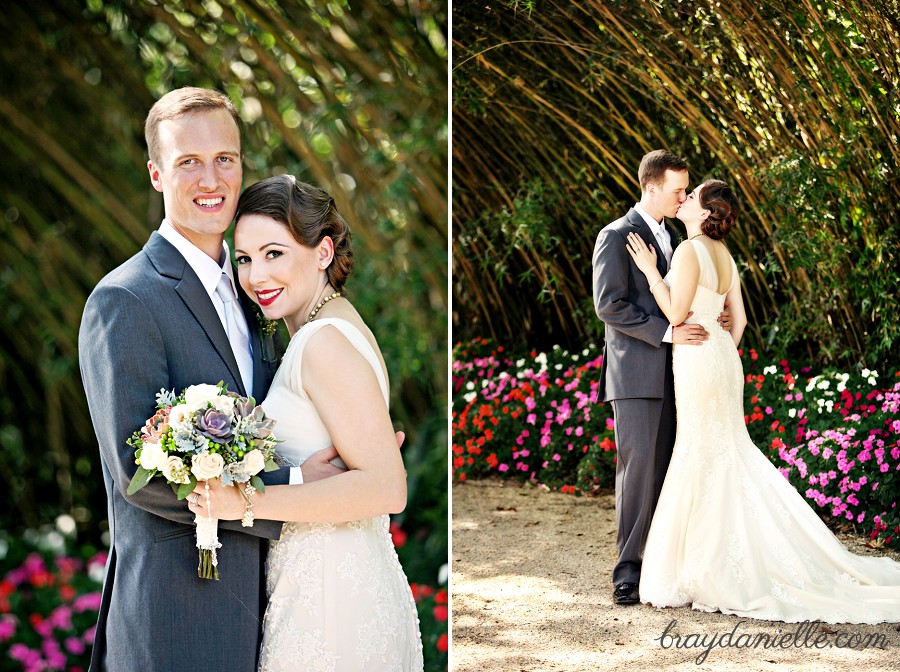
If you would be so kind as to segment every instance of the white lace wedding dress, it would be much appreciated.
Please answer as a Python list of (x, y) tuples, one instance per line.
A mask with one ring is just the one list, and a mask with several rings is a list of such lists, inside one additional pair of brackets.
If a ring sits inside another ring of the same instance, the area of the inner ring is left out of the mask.
[[(885, 558), (865, 558), (853, 555), (844, 548), (798, 492), (752, 442), (745, 427), (743, 404), (743, 372), (735, 344), (715, 321), (723, 306), (725, 295), (716, 293), (718, 278), (711, 258), (701, 241), (692, 241), (701, 264), (700, 285), (693, 301), (691, 322), (703, 324), (710, 336), (703, 346), (675, 346), (673, 360), (678, 429), (672, 457), (645, 547), (639, 590), (641, 601), (657, 606), (691, 606), (695, 609), (784, 622), (875, 623), (900, 621), (900, 564)], [(735, 282), (738, 274), (732, 259)]]
[[(391, 540), (387, 514), (368, 519), (343, 523), (286, 523), (279, 541), (271, 542), (266, 569), (268, 606), (264, 620), (259, 672), (357, 672), (362, 671), (415, 672), (423, 669), (422, 647), (415, 602)], [(312, 334), (328, 325), (338, 329), (374, 367), (387, 403), (388, 391), (381, 365), (374, 350), (359, 330), (345, 319), (323, 318), (306, 325), (293, 336), (263, 406), (267, 415), (277, 421), (278, 452), (293, 464), (300, 464), (314, 452), (330, 445), (331, 440), (301, 382), (302, 351)]]

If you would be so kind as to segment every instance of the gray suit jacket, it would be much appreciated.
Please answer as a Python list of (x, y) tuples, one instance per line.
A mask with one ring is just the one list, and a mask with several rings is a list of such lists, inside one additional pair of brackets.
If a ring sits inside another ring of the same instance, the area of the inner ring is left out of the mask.
[[(664, 382), (666, 366), (671, 366), (671, 345), (662, 341), (669, 324), (650, 292), (648, 281), (632, 260), (626, 247), (628, 234), (634, 232), (655, 248), (658, 257), (657, 266), (663, 276), (667, 273), (665, 257), (650, 228), (637, 211), (631, 208), (626, 215), (603, 228), (597, 238), (593, 255), (593, 297), (596, 313), (605, 324), (605, 341), (601, 374), (600, 395), (604, 401), (628, 398), (663, 398), (667, 393)], [(668, 226), (673, 248), (677, 246), (678, 234)]]
[[(154, 231), (144, 249), (106, 276), (97, 286), (87, 301), (79, 334), (79, 356), (83, 382), (99, 447), (108, 503), (111, 546), (90, 671), (167, 672), (207, 669), (255, 672), (265, 598), (262, 569), (268, 540), (280, 537), (281, 522), (257, 520), (253, 528), (242, 528), (239, 521), (219, 521), (219, 581), (198, 579), (193, 515), (162, 479), (157, 479), (131, 497), (124, 494), (137, 466), (127, 440), (154, 411), (156, 393), (162, 388), (178, 393), (191, 384), (227, 382), (229, 389), (244, 392), (239, 370), (220, 319), (197, 275), (174, 246)], [(257, 322), (248, 314), (248, 324), (254, 344), (254, 397), (262, 400), (278, 363), (261, 361)], [(269, 484), (288, 482), (287, 468), (264, 475)], [(250, 301), (242, 296), (246, 312)]]

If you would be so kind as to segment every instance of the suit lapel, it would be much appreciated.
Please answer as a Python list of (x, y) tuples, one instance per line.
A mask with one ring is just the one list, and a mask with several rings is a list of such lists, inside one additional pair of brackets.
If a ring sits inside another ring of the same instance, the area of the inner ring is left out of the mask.
[(202, 327), (214, 347), (222, 358), (241, 394), (246, 396), (237, 362), (221, 320), (199, 278), (178, 250), (155, 231), (144, 249), (160, 274), (176, 280), (175, 290)]
[[(636, 233), (638, 233), (647, 245), (651, 246), (655, 249), (657, 256), (657, 268), (664, 277), (668, 271), (668, 266), (665, 255), (659, 244), (658, 240), (644, 219), (633, 207), (627, 213), (626, 218), (629, 224), (636, 229)], [(670, 236), (672, 236), (673, 246), (674, 251), (674, 234), (670, 229)]]

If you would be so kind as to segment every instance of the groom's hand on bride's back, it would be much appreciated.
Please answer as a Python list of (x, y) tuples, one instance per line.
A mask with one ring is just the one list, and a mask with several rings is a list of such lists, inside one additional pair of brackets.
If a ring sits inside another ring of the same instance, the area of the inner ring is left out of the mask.
[[(708, 338), (708, 333), (702, 325), (684, 322), (673, 327), (672, 336), (672, 344), (695, 345), (702, 345)], [(688, 313), (686, 320), (692, 315), (693, 311)]]
[[(330, 461), (339, 457), (339, 453), (333, 445), (313, 453), (301, 466), (304, 483), (313, 482), (334, 476), (348, 471), (348, 469), (334, 465)], [(405, 439), (405, 432), (396, 432), (395, 434), (398, 444), (398, 448), (401, 447)]]
[(731, 312), (728, 309), (730, 305), (730, 301), (726, 299), (724, 303), (723, 310), (720, 314), (717, 320), (723, 330), (730, 332), (732, 327), (733, 321)]

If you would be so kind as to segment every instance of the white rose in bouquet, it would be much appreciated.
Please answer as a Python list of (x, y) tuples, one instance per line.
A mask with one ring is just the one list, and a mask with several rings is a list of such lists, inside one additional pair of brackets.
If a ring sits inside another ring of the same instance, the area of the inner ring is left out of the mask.
[(186, 404), (180, 404), (172, 407), (169, 412), (169, 417), (168, 421), (170, 426), (174, 429), (183, 431), (190, 430), (191, 426), (191, 419), (193, 414)]
[(219, 477), (222, 473), (225, 462), (222, 456), (217, 453), (207, 452), (192, 456), (192, 466), (191, 471), (198, 480), (207, 480)]
[(223, 414), (230, 416), (233, 412), (235, 404), (235, 398), (229, 395), (220, 394), (212, 402), (213, 407), (218, 411)]
[(220, 389), (217, 385), (201, 384), (188, 387), (184, 392), (185, 404), (191, 413), (201, 409), (205, 409), (208, 403), (215, 405), (216, 399), (220, 393)]
[(257, 449), (254, 449), (246, 453), (242, 461), (245, 469), (250, 476), (255, 475), (262, 471), (265, 467), (265, 459), (261, 451)]
[(140, 466), (149, 471), (162, 469), (167, 457), (166, 453), (162, 448), (159, 443), (151, 442), (143, 442), (141, 454), (139, 460)]
[(170, 456), (163, 462), (162, 471), (165, 478), (171, 482), (178, 483), (186, 483), (190, 482), (190, 477), (188, 469), (181, 458), (176, 456)]

